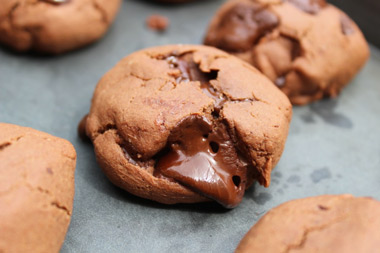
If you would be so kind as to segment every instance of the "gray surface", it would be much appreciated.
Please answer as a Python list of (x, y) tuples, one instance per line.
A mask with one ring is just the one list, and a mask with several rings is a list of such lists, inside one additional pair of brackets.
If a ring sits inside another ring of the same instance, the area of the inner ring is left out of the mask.
[(376, 0), (328, 0), (328, 2), (332, 3), (340, 8), (350, 16), (359, 26), (365, 34), (368, 39), (375, 45), (380, 48), (380, 38), (379, 34), (380, 18), (380, 1)]
[[(59, 57), (47, 57), (19, 56), (0, 50), (0, 121), (32, 127), (70, 140), (77, 150), (76, 191), (73, 217), (62, 252), (232, 252), (244, 234), (267, 210), (287, 200), (322, 194), (352, 193), (358, 196), (372, 196), (380, 200), (380, 116), (380, 52), (372, 47), (372, 58), (362, 72), (343, 92), (338, 99), (319, 102), (308, 106), (295, 108), (286, 150), (274, 172), (271, 186), (266, 189), (256, 185), (247, 192), (241, 205), (230, 211), (226, 211), (216, 205), (196, 205), (164, 206), (134, 197), (116, 188), (109, 183), (96, 163), (92, 146), (79, 140), (76, 133), (76, 127), (82, 116), (88, 112), (93, 91), (99, 78), (121, 58), (137, 49), (158, 44), (175, 43), (200, 43), (210, 16), (223, 1), (205, 1), (173, 7), (160, 6), (141, 1), (126, 1), (114, 26), (103, 40), (88, 48)], [(144, 19), (151, 13), (160, 13), (169, 16), (173, 24), (165, 34), (157, 34), (144, 28)]]

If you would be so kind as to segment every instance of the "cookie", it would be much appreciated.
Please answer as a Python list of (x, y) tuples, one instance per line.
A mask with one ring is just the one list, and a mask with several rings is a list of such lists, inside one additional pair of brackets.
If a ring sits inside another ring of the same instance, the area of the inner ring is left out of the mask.
[(0, 11), (0, 43), (18, 52), (32, 51), (45, 54), (59, 54), (79, 48), (94, 42), (103, 36), (113, 21), (121, 3), (121, 0), (2, 0)]
[(76, 153), (72, 145), (67, 141), (33, 129), (4, 123), (0, 123), (0, 252), (59, 252), (69, 225), (72, 213), (74, 192), (74, 174), (76, 159)]
[(287, 97), (256, 69), (237, 58), (211, 47), (186, 45), (171, 45), (147, 49), (132, 54), (122, 60), (100, 80), (95, 90), (89, 115), (80, 125), (80, 132), (85, 133), (93, 142), (98, 162), (110, 180), (116, 185), (138, 196), (167, 204), (182, 203), (190, 203), (214, 200), (229, 208), (239, 204), (247, 187), (257, 180), (263, 185), (268, 186), (270, 182), (270, 173), (280, 158), (285, 142), (291, 117), (291, 106)]
[(345, 14), (340, 10), (322, 0), (232, 0), (222, 6), (211, 21), (204, 43), (224, 50), (252, 64), (268, 77), (287, 95), (293, 104), (302, 105), (327, 97), (336, 97), (342, 89), (358, 72), (362, 68), (369, 56), (368, 44), (356, 24)]
[(323, 196), (313, 197), (291, 201), (281, 205), (271, 210), (258, 221), (245, 236), (240, 243), (235, 252), (237, 253), (252, 252), (272, 253), (273, 252), (318, 252), (330, 253), (342, 252), (348, 253), (367, 252), (378, 252), (380, 245), (380, 232), (379, 234), (380, 220), (379, 216), (380, 208), (380, 202), (370, 198), (356, 198), (350, 195), (325, 195)]

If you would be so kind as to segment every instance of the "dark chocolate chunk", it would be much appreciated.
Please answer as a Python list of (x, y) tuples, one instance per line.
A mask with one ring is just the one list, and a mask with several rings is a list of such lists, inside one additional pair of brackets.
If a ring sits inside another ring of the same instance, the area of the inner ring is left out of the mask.
[(216, 47), (229, 51), (239, 52), (249, 50), (259, 39), (278, 25), (279, 21), (276, 15), (267, 9), (261, 4), (255, 3), (249, 4), (239, 3), (224, 15), (219, 25), (217, 37), (212, 43), (216, 43)]

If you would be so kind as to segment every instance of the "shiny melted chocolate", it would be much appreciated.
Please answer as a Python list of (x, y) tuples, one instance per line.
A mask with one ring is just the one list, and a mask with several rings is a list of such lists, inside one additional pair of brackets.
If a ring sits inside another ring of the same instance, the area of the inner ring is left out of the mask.
[(227, 51), (240, 52), (248, 50), (252, 48), (262, 36), (271, 31), (279, 24), (278, 17), (264, 6), (262, 4), (256, 3), (249, 4), (239, 3), (232, 8), (223, 16), (218, 28), (217, 38), (211, 42), (204, 42), (207, 44), (212, 44), (212, 45)]
[(48, 3), (57, 5), (67, 3), (71, 0), (41, 0), (39, 1), (43, 1)]
[(294, 5), (298, 8), (310, 14), (316, 14), (323, 8), (327, 5), (326, 0), (284, 0)]
[(200, 116), (193, 115), (183, 120), (172, 134), (169, 140), (168, 152), (159, 159), (156, 164), (154, 174), (157, 177), (171, 178), (206, 196), (215, 200), (228, 208), (234, 207), (240, 203), (244, 194), (246, 183), (246, 164), (242, 158), (237, 153), (224, 124), (214, 125), (205, 118)]
[[(247, 164), (242, 157), (238, 154), (233, 142), (225, 126), (220, 119), (214, 119), (212, 123), (207, 118), (197, 115), (192, 115), (183, 120), (170, 135), (166, 149), (157, 158), (154, 174), (157, 177), (174, 180), (206, 196), (215, 200), (228, 208), (234, 207), (240, 203), (244, 193), (247, 179), (246, 175), (247, 171)], [(174, 53), (166, 58), (171, 68), (178, 69), (179, 73), (175, 76), (177, 83), (189, 81), (198, 81), (201, 89), (206, 95), (214, 100), (214, 114), (219, 116), (219, 112), (227, 100), (226, 96), (211, 85), (209, 81), (217, 79), (217, 71), (212, 71), (209, 73), (202, 72), (197, 64), (194, 62), (192, 53), (188, 53), (180, 55)]]

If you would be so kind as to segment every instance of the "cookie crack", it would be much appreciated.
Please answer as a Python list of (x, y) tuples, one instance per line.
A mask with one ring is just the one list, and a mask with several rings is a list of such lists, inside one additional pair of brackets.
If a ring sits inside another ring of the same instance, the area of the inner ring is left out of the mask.
[[(40, 26), (30, 27), (19, 27), (15, 25), (14, 18), (13, 14), (14, 14), (17, 9), (21, 6), (20, 2), (18, 2), (14, 4), (11, 9), (7, 16), (10, 26), (15, 30), (17, 30), (29, 34), (30, 38), (30, 42), (26, 48), (28, 50), (32, 49), (36, 44), (37, 38), (36, 33), (35, 31), (42, 28)], [(35, 5), (37, 3), (28, 3), (31, 5)]]
[(117, 128), (116, 124), (112, 123), (110, 123), (108, 124), (102, 128), (98, 129), (97, 134), (95, 137), (96, 139), (97, 135), (102, 135), (106, 133), (106, 132), (112, 130), (116, 130), (117, 132)]
[(71, 212), (64, 206), (55, 201), (54, 201), (50, 203), (51, 205), (51, 206), (55, 207), (59, 210), (60, 210), (65, 213), (70, 217), (71, 216)]
[(25, 181), (25, 186), (31, 190), (32, 191), (36, 191), (40, 193), (48, 196), (52, 198), (54, 200), (50, 202), (50, 205), (62, 211), (68, 216), (70, 217), (71, 215), (71, 213), (66, 206), (63, 205), (58, 202), (55, 197), (50, 191), (39, 186), (35, 187), (30, 184), (29, 182)]
[(26, 174), (23, 174), (23, 178), (24, 178), (23, 182), (13, 185), (5, 191), (1, 192), (0, 193), (0, 197), (11, 193), (20, 188), (24, 186), (25, 187), (29, 189), (31, 191), (36, 191), (40, 193), (41, 194), (46, 195), (53, 199), (53, 201), (50, 201), (50, 205), (57, 208), (62, 211), (70, 217), (71, 213), (67, 207), (59, 203), (55, 198), (55, 197), (50, 191), (39, 186), (35, 187), (30, 184), (30, 183), (26, 181)]
[(20, 2), (16, 2), (10, 9), (5, 18), (3, 19), (8, 19), (9, 23), (12, 27), (12, 28), (16, 28), (15, 27), (13, 19), (13, 15), (16, 10), (20, 7)]
[(310, 233), (319, 232), (320, 232), (346, 219), (346, 218), (344, 215), (343, 217), (339, 217), (332, 221), (326, 224), (319, 226), (308, 228), (305, 229), (301, 238), (299, 242), (295, 244), (288, 245), (286, 248), (283, 252), (284, 253), (288, 253), (292, 251), (292, 250), (301, 249), (304, 247), (310, 234)]
[(101, 7), (96, 0), (93, 0), (92, 4), (93, 4), (94, 9), (96, 10), (100, 13), (102, 22), (106, 24), (110, 23), (109, 22), (109, 19), (107, 14), (105, 10)]
[(8, 141), (4, 142), (5, 143), (0, 144), (0, 151), (2, 151), (14, 144), (24, 137), (25, 136), (19, 136), (14, 138), (13, 138)]
[(0, 144), (0, 151), (4, 150), (5, 149), (10, 146), (11, 146), (11, 143), (10, 142), (6, 142), (2, 144)]

